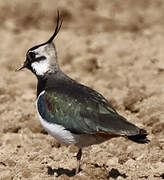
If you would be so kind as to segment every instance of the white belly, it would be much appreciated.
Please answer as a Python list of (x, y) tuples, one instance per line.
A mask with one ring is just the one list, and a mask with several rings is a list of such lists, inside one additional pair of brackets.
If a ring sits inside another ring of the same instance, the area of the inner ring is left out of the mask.
[(70, 131), (66, 130), (65, 129), (63, 126), (56, 124), (49, 123), (42, 118), (37, 110), (38, 115), (41, 123), (45, 130), (59, 142), (64, 144), (69, 145), (73, 144), (79, 147), (80, 148), (86, 147), (94, 144), (98, 144), (103, 142), (105, 141), (104, 138), (100, 137), (98, 137), (86, 134), (82, 134), (80, 135), (71, 133)]
[[(38, 111), (37, 104), (36, 105), (37, 113), (41, 123), (45, 130), (58, 141), (61, 143), (66, 144), (68, 145), (73, 144), (81, 148), (84, 147), (86, 147), (94, 144), (98, 144), (104, 142), (105, 140), (104, 138), (96, 136), (89, 134), (74, 134), (67, 130), (62, 126), (57, 124), (47, 122), (47, 121), (42, 118)], [(44, 94), (45, 91), (41, 92), (38, 98), (43, 94)]]
[[(43, 119), (39, 113), (38, 111), (37, 104), (36, 105), (37, 113), (40, 120), (41, 124), (48, 133), (52, 136), (58, 141), (65, 144), (76, 144), (76, 140), (74, 136), (70, 131), (66, 130), (63, 126), (56, 124), (50, 123)], [(44, 94), (45, 91), (41, 92), (38, 98), (43, 94)]]

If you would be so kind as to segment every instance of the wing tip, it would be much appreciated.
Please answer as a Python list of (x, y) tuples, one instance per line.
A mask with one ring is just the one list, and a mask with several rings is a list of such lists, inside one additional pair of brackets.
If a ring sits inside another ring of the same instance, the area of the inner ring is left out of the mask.
[(147, 134), (146, 130), (142, 129), (140, 129), (138, 134), (137, 135), (127, 136), (128, 139), (134, 141), (134, 142), (142, 144), (149, 143), (150, 141), (147, 137), (148, 134)]

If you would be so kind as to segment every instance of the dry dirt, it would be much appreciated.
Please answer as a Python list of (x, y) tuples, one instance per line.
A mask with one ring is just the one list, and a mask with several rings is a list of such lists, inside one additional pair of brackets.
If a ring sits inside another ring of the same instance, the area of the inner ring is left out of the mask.
[[(64, 0), (60, 1), (54, 0), (45, 1), (30, 0), (26, 1), (12, 0), (0, 0), (0, 35), (1, 39), (0, 48), (0, 66), (1, 70), (0, 83), (0, 180), (15, 180), (19, 179), (40, 180), (44, 179), (49, 180), (55, 179), (64, 180), (70, 179), (75, 180), (103, 180), (107, 179), (128, 180), (159, 180), (164, 179), (164, 61), (164, 1), (160, 0), (128, 0), (124, 1), (118, 0), (113, 1), (105, 0), (81, 0), (77, 1), (69, 0)], [(35, 45), (46, 41), (50, 36), (55, 28), (57, 8), (63, 16), (64, 22), (62, 28), (55, 41), (58, 53), (59, 62), (63, 71), (76, 80), (102, 93), (113, 105), (118, 111), (130, 121), (141, 127), (145, 128), (149, 134), (150, 143), (145, 145), (139, 145), (122, 138), (117, 138), (98, 145), (94, 145), (83, 150), (83, 157), (82, 170), (78, 175), (74, 176), (74, 169), (76, 165), (76, 160), (74, 156), (77, 150), (74, 146), (67, 147), (58, 143), (51, 137), (45, 133), (36, 115), (35, 105), (36, 95), (36, 79), (29, 71), (15, 72), (15, 70), (25, 59), (25, 54), (28, 49)]]

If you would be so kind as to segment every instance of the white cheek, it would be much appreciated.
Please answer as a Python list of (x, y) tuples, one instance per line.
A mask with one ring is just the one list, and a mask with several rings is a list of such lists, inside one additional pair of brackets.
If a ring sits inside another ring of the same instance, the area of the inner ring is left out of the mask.
[(36, 73), (38, 75), (43, 75), (48, 71), (49, 67), (49, 63), (45, 60), (46, 61), (42, 60), (44, 61), (36, 62), (32, 63), (31, 65), (33, 69)]

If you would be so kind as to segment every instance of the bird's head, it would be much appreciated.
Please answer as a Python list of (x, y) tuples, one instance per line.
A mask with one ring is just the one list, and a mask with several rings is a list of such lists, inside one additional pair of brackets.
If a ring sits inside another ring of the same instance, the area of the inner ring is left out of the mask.
[(59, 12), (58, 13), (57, 20), (57, 24), (55, 30), (55, 31), (48, 41), (39, 45), (37, 45), (29, 49), (26, 54), (26, 59), (22, 67), (19, 68), (18, 71), (24, 68), (26, 68), (30, 70), (37, 76), (43, 76), (48, 72), (53, 72), (59, 69), (58, 63), (57, 60), (57, 55), (54, 43), (53, 44), (53, 39), (55, 38), (61, 27), (62, 23), (62, 21), (60, 21)]

